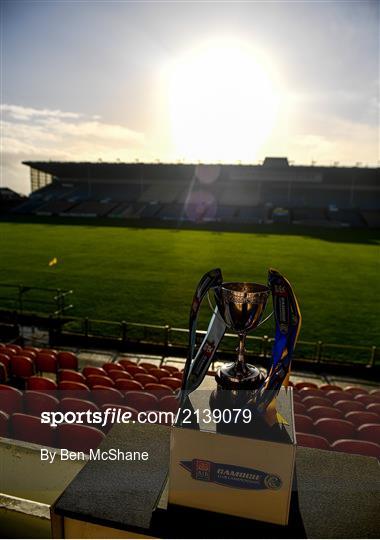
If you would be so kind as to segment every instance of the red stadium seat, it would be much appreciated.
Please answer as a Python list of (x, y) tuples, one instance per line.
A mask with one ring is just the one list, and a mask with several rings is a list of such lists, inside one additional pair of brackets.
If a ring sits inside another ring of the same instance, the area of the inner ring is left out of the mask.
[[(125, 405), (120, 405), (111, 403), (107, 403), (107, 404), (102, 405), (101, 409), (103, 413), (108, 409), (112, 410), (116, 409), (116, 411), (120, 410), (120, 420), (122, 416), (122, 414), (127, 412), (131, 414), (130, 421), (137, 421), (138, 419), (138, 412), (135, 408), (129, 407)], [(112, 417), (108, 417), (107, 422), (105, 427), (100, 428), (106, 432), (111, 428), (113, 424), (111, 421)]]
[(114, 371), (116, 370), (124, 372), (125, 368), (120, 364), (116, 362), (107, 362), (102, 365), (102, 367), (109, 375), (109, 373), (112, 369)]
[(147, 392), (141, 391), (130, 391), (126, 393), (126, 404), (131, 407), (139, 411), (147, 411), (158, 410), (158, 405), (159, 401), (157, 397)]
[(33, 361), (29, 358), (23, 356), (15, 355), (11, 357), (11, 373), (12, 377), (18, 378), (23, 380), (27, 379), (34, 374), (35, 370)]
[(297, 444), (300, 446), (325, 450), (330, 450), (330, 445), (327, 439), (318, 435), (307, 433), (301, 433), (297, 432), (296, 436)]
[(114, 370), (110, 370), (109, 372), (108, 370), (108, 375), (115, 383), (117, 379), (127, 379), (132, 380), (133, 378), (131, 374), (130, 374), (126, 371)]
[(58, 372), (58, 380), (59, 382), (64, 381), (72, 381), (79, 382), (83, 384), (86, 384), (86, 379), (80, 372), (70, 369), (59, 369)]
[[(0, 363), (4, 364), (7, 370), (7, 373), (10, 374), (10, 370), (11, 364), (10, 359), (11, 361), (11, 356), (10, 356), (1, 352), (0, 353)], [(2, 351), (1, 349), (0, 350), (1, 351)]]
[(171, 396), (166, 396), (161, 398), (159, 402), (159, 409), (162, 411), (177, 413), (177, 412), (179, 408), (179, 402), (173, 395)]
[(144, 388), (142, 384), (137, 381), (133, 380), (123, 379), (117, 379), (115, 383), (116, 388), (121, 391), (123, 392), (130, 391), (142, 391)]
[(35, 361), (36, 365), (36, 369), (41, 373), (57, 373), (58, 369), (58, 361), (56, 355), (44, 352), (39, 352)]
[(121, 405), (112, 403), (108, 403), (103, 405), (102, 405), (101, 409), (103, 413), (108, 409), (112, 409), (114, 408), (121, 411), (121, 415), (124, 412), (129, 412), (132, 414), (131, 419), (137, 421), (138, 419), (138, 411), (135, 409), (131, 407), (125, 405)]
[(15, 355), (17, 355), (17, 350), (9, 346), (7, 346), (1, 349), (1, 351), (2, 354), (5, 354), (11, 357)]
[(295, 414), (294, 417), (295, 424), (295, 428), (296, 432), (307, 433), (314, 433), (314, 427), (312, 418), (308, 416), (304, 415)]
[(11, 343), (9, 343), (5, 345), (7, 346), (5, 347), (12, 348), (15, 352), (15, 354), (20, 355), (22, 355), (23, 348), (19, 345)]
[(22, 353), (19, 354), (22, 356), (26, 356), (24, 357), (30, 358), (35, 364), (36, 357), (37, 359), (37, 354), (31, 351), (28, 351), (22, 350)]
[(157, 378), (152, 375), (145, 373), (137, 373), (134, 377), (135, 380), (139, 382), (140, 382), (145, 388), (146, 384), (153, 383), (158, 383), (159, 381)]
[(294, 403), (298, 402), (296, 403), (302, 403), (301, 398), (298, 392), (299, 391), (294, 391), (296, 389), (293, 389), (293, 401)]
[(379, 396), (380, 398), (380, 389), (374, 389), (370, 391), (369, 394), (372, 395)]
[(122, 357), (120, 358), (116, 361), (126, 369), (128, 369), (129, 366), (137, 366), (137, 362), (130, 359)]
[(335, 403), (341, 400), (347, 400), (351, 399), (348, 393), (344, 391), (340, 391), (332, 390), (333, 391), (329, 391), (326, 393), (326, 397), (333, 403)]
[(299, 395), (302, 401), (307, 396), (316, 397), (326, 398), (326, 393), (321, 390), (317, 388), (313, 388), (306, 387), (299, 389)]
[(0, 410), (8, 414), (12, 414), (23, 410), (23, 395), (21, 391), (8, 385), (0, 384)]
[(106, 387), (111, 387), (111, 388), (115, 386), (115, 384), (113, 380), (107, 376), (91, 375), (90, 375), (86, 377), (86, 382), (89, 387), (92, 388), (96, 385), (98, 385)]
[(357, 428), (357, 439), (373, 442), (380, 445), (380, 422), (376, 423), (370, 423), (364, 424)]
[(125, 367), (126, 371), (132, 375), (133, 377), (137, 374), (142, 374), (142, 373), (146, 374), (149, 372), (142, 367), (135, 365), (129, 365)]
[(352, 439), (345, 439), (341, 440), (338, 440), (331, 445), (331, 449), (335, 451), (362, 455), (366, 456), (373, 457), (380, 459), (380, 445), (372, 442)]
[(178, 368), (174, 366), (164, 364), (163, 366), (162, 364), (162, 368), (170, 372), (172, 376), (176, 377), (180, 377), (180, 372)]
[(142, 367), (148, 371), (151, 369), (154, 369), (158, 367), (156, 364), (154, 364), (147, 362), (142, 362), (137, 365), (140, 367)]
[(339, 418), (343, 419), (343, 413), (338, 409), (332, 407), (322, 406), (316, 406), (309, 408), (307, 414), (308, 415), (312, 418), (314, 422), (319, 419), (322, 418)]
[(24, 411), (28, 414), (34, 416), (41, 416), (41, 413), (45, 411), (56, 411), (59, 406), (59, 400), (56, 398), (46, 393), (36, 391), (32, 390), (28, 390), (24, 392)]
[(359, 394), (361, 395), (356, 395), (354, 398), (355, 401), (359, 401), (365, 405), (365, 406), (369, 405), (373, 403), (380, 403), (380, 397), (376, 396), (377, 395)]
[(61, 399), (70, 397), (80, 399), (90, 399), (91, 395), (89, 387), (85, 384), (74, 381), (60, 381), (58, 385), (59, 394)]
[(301, 382), (295, 383), (294, 387), (298, 390), (302, 389), (303, 388), (313, 388), (318, 389), (318, 385), (314, 383), (310, 382), (302, 381)]
[(334, 403), (334, 407), (340, 410), (345, 414), (352, 411), (357, 411), (364, 410), (365, 408), (364, 404), (360, 402), (352, 400), (346, 400), (341, 400)]
[(348, 386), (344, 388), (344, 391), (349, 393), (354, 396), (358, 395), (367, 394), (368, 392), (367, 390), (360, 387), (352, 386)]
[(379, 415), (380, 415), (380, 404), (378, 403), (374, 403), (367, 405), (365, 408), (366, 411), (370, 412), (374, 412)]
[(30, 346), (25, 346), (24, 348), (23, 346), (23, 351), (28, 351), (32, 352), (36, 354), (41, 351), (41, 349), (36, 347)]
[(351, 439), (355, 438), (355, 426), (351, 422), (341, 419), (337, 419), (323, 418), (318, 420), (314, 423), (315, 433), (327, 439), (331, 443), (337, 440), (342, 439)]
[(169, 377), (171, 376), (170, 372), (165, 369), (161, 368), (153, 368), (149, 370), (149, 374), (154, 376), (159, 380), (163, 378), (164, 377)]
[(170, 387), (163, 384), (157, 383), (149, 383), (145, 385), (145, 391), (150, 393), (154, 395), (159, 399), (166, 396), (173, 395), (173, 391)]
[(300, 402), (294, 401), (294, 405), (293, 406), (295, 415), (296, 414), (306, 414), (307, 416), (307, 410), (305, 406)]
[(36, 376), (31, 376), (27, 381), (27, 389), (29, 390), (42, 391), (49, 391), (56, 392), (57, 390), (57, 384), (52, 380), (46, 377)]
[(21, 413), (16, 413), (11, 416), (11, 434), (14, 439), (28, 442), (44, 446), (56, 447), (55, 430), (48, 424), (41, 423), (41, 418), (37, 416), (33, 416)]
[(111, 403), (120, 404), (120, 405), (124, 403), (124, 396), (122, 392), (115, 388), (99, 385), (95, 385), (92, 389), (92, 396), (95, 403), (99, 406), (103, 405), (105, 403)]
[(331, 401), (328, 398), (324, 397), (318, 397), (308, 396), (302, 399), (302, 404), (308, 409), (314, 406), (324, 406), (331, 407), (332, 405)]
[(329, 391), (333, 390), (338, 391), (342, 391), (343, 389), (343, 388), (337, 385), (329, 384), (323, 384), (318, 388), (326, 393)]
[(164, 384), (168, 386), (174, 390), (174, 391), (179, 389), (181, 387), (182, 383), (182, 381), (173, 376), (171, 377), (163, 377), (160, 381), (161, 384)]
[(7, 383), (8, 379), (9, 379), (7, 370), (4, 364), (0, 362), (0, 384), (3, 384)]
[(68, 449), (72, 451), (88, 453), (91, 449), (95, 450), (102, 442), (105, 436), (103, 432), (96, 428), (91, 426), (76, 424), (61, 424), (57, 426), (57, 437), (58, 447)]
[(57, 356), (58, 352), (56, 349), (45, 348), (41, 348), (39, 352), (41, 352), (55, 356)]
[(2, 411), (0, 411), (0, 437), (8, 437), (9, 435), (9, 416), (6, 412)]
[(88, 376), (93, 375), (103, 376), (107, 376), (107, 372), (103, 369), (99, 367), (93, 366), (85, 366), (82, 370), (83, 375), (87, 378)]
[(65, 413), (66, 412), (85, 412), (89, 411), (93, 412), (97, 412), (100, 410), (96, 404), (91, 401), (82, 399), (68, 397), (62, 399), (60, 403), (60, 410)]
[(68, 351), (60, 351), (57, 355), (58, 365), (59, 369), (68, 369), (77, 371), (78, 369), (78, 359), (75, 353)]
[(375, 424), (380, 422), (380, 418), (376, 413), (372, 413), (365, 410), (363, 411), (354, 411), (350, 412), (345, 415), (345, 419), (353, 423), (357, 428), (362, 425), (370, 423), (375, 423)]

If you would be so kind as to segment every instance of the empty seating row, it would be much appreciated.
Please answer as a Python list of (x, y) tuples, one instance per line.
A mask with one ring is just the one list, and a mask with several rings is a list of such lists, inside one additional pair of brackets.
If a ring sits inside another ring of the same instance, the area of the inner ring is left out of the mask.
[(76, 424), (61, 424), (54, 428), (47, 424), (43, 424), (38, 416), (21, 413), (15, 413), (10, 416), (0, 410), (0, 436), (7, 437), (17, 440), (55, 448), (63, 448), (74, 451), (81, 451), (87, 453), (92, 449), (96, 449), (105, 437), (104, 433), (100, 430), (92, 426)]
[(25, 412), (32, 410), (36, 413), (40, 410), (39, 414), (44, 411), (54, 411), (59, 409), (59, 402), (67, 398), (71, 398), (84, 400), (88, 403), (93, 403), (99, 406), (109, 403), (116, 405), (125, 405), (130, 406), (139, 411), (162, 410), (162, 405), (170, 408), (165, 410), (176, 411), (178, 408), (178, 401), (173, 394), (159, 391), (157, 393), (155, 388), (142, 390), (128, 390), (122, 393), (119, 389), (104, 387), (96, 384), (91, 390), (87, 387), (84, 389), (73, 389), (70, 384), (68, 389), (64, 382), (59, 384), (58, 390), (43, 391), (39, 390), (26, 390), (24, 393), (19, 390), (8, 385), (0, 385), (0, 410), (10, 414), (17, 412)]
[(353, 411), (365, 410), (378, 414), (380, 413), (380, 397), (377, 392), (370, 394), (357, 394), (355, 395), (345, 391), (340, 391), (330, 390), (324, 393), (321, 390), (305, 388), (293, 394), (295, 411), (302, 414), (305, 410), (309, 410), (313, 407), (318, 406), (337, 409), (335, 416), (340, 416)]
[(347, 386), (344, 388), (338, 385), (330, 384), (323, 384), (319, 386), (316, 383), (304, 381), (301, 381), (294, 384), (291, 383), (294, 389), (294, 392), (297, 393), (302, 390), (307, 390), (321, 392), (326, 393), (330, 391), (343, 391), (350, 394), (355, 395), (361, 394), (380, 395), (380, 389), (374, 389), (368, 392), (365, 388), (357, 386)]
[(318, 435), (323, 437), (328, 440), (330, 444), (342, 439), (355, 439), (369, 441), (380, 445), (380, 419), (378, 416), (374, 421), (366, 423), (360, 423), (356, 424), (348, 419), (334, 418), (319, 418), (314, 421), (312, 417), (305, 415), (299, 415), (295, 414), (295, 428), (297, 433), (304, 433)]
[(0, 382), (6, 382), (11, 379), (21, 380), (24, 381), (29, 377), (37, 373), (57, 373), (58, 369), (78, 369), (78, 359), (74, 353), (67, 351), (58, 351), (50, 349), (38, 349), (34, 347), (23, 347), (13, 344), (6, 345), (0, 343)]
[(340, 439), (330, 444), (327, 439), (319, 435), (299, 432), (301, 433), (297, 433), (297, 444), (305, 447), (349, 453), (363, 455), (369, 457), (374, 457), (380, 460), (380, 445), (371, 441), (352, 439)]

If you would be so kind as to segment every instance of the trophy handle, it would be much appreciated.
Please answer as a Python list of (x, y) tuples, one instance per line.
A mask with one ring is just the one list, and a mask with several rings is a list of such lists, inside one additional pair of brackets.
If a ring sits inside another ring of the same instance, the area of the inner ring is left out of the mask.
[(198, 317), (201, 304), (205, 296), (211, 288), (220, 285), (223, 280), (221, 270), (218, 268), (206, 272), (199, 282), (194, 294), (189, 317), (189, 333), (188, 352), (183, 375), (180, 397), (181, 404), (183, 403), (189, 392), (193, 389), (195, 385), (199, 385), (201, 381), (192, 381), (191, 390), (189, 388), (189, 376), (194, 359), (194, 355)]
[(270, 319), (270, 318), (273, 314), (273, 312), (274, 314), (273, 309), (265, 318), (258, 323), (257, 328), (261, 326), (263, 324), (268, 320)]
[(301, 326), (302, 318), (298, 303), (294, 292), (288, 280), (276, 270), (270, 269), (268, 273), (268, 283), (272, 291), (273, 305), (273, 310), (275, 318), (275, 339), (272, 354), (272, 362), (268, 375), (260, 389), (256, 391), (251, 400), (259, 413), (264, 414), (267, 409), (278, 393), (282, 384), (289, 374), (291, 365), (292, 356)]

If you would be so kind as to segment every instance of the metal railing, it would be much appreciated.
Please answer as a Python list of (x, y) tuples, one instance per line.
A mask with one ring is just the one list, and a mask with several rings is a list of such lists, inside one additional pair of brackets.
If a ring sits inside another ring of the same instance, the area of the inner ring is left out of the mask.
[[(29, 312), (24, 309), (14, 310), (2, 310), (2, 321), (21, 326), (33, 326), (49, 329), (51, 344), (63, 344), (75, 337), (84, 340), (91, 347), (91, 343), (101, 347), (115, 348), (126, 351), (142, 345), (149, 346), (152, 350), (156, 347), (167, 356), (172, 351), (180, 352), (185, 357), (188, 343), (188, 329), (166, 325), (149, 324), (125, 321), (113, 321), (67, 316), (65, 312), (73, 306), (65, 304), (65, 300), (73, 291), (62, 291), (58, 289), (40, 289), (54, 292), (55, 310), (49, 315), (33, 312)], [(320, 340), (314, 341), (298, 340), (294, 356), (294, 360), (305, 360), (313, 363), (317, 368), (338, 363), (348, 365), (362, 364), (369, 368), (380, 367), (380, 348), (374, 345), (362, 346), (324, 342)], [(274, 338), (267, 336), (248, 335), (246, 344), (247, 356), (259, 357), (265, 360), (271, 357)], [(235, 353), (237, 342), (236, 334), (226, 333), (218, 349), (218, 354), (227, 356)], [(197, 342), (200, 343), (207, 331), (197, 330)]]
[[(31, 308), (36, 310), (43, 309), (43, 311), (55, 316), (63, 316), (66, 312), (74, 307), (72, 303), (67, 303), (69, 297), (73, 294), (73, 290), (63, 290), (59, 288), (35, 287), (27, 286), (23, 284), (0, 284), (0, 289), (3, 293), (0, 297), (0, 301), (22, 313), (26, 311), (30, 311)], [(2, 291), (9, 291), (8, 296)]]
[[(188, 329), (166, 325), (157, 325), (123, 321), (118, 322), (85, 318), (70, 317), (70, 321), (61, 326), (63, 335), (67, 333), (81, 335), (88, 339), (95, 337), (109, 337), (119, 342), (122, 347), (126, 347), (132, 343), (147, 343), (159, 345), (168, 348), (187, 348), (188, 334)], [(320, 340), (316, 341), (298, 340), (295, 352), (295, 359), (300, 358), (314, 362), (316, 365), (325, 364), (336, 361), (344, 363), (362, 363), (369, 367), (373, 367), (380, 359), (380, 349), (374, 345), (368, 346), (359, 346), (324, 342)], [(264, 359), (270, 358), (274, 339), (266, 335), (262, 336), (248, 335), (246, 345), (248, 355), (260, 356)], [(218, 350), (221, 353), (234, 353), (237, 345), (237, 334), (226, 333)], [(202, 340), (206, 331), (198, 329), (197, 334), (198, 345)]]

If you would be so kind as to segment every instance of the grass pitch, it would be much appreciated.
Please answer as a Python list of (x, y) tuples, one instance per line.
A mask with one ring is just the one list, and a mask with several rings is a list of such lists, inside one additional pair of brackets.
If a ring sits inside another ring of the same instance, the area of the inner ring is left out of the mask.
[[(298, 297), (303, 317), (303, 324), (300, 339), (357, 345), (379, 345), (379, 273), (380, 267), (378, 231), (320, 230), (308, 229), (287, 231), (261, 228), (258, 233), (243, 233), (108, 227), (92, 225), (76, 225), (21, 223), (0, 223), (0, 283), (9, 283), (74, 290), (73, 301), (75, 307), (71, 314), (96, 319), (137, 322), (187, 327), (189, 309), (194, 289), (203, 273), (214, 267), (221, 267), (225, 280), (266, 282), (267, 269), (271, 266), (285, 274), (291, 282)], [(273, 335), (272, 323), (267, 323), (256, 333)], [(208, 309), (203, 307), (200, 327), (206, 326), (209, 316)], [(59, 262), (55, 267), (49, 267), (48, 262), (55, 256)], [(10, 307), (10, 301), (0, 300), (0, 306)], [(4, 297), (4, 290), (0, 289), (0, 295)]]

